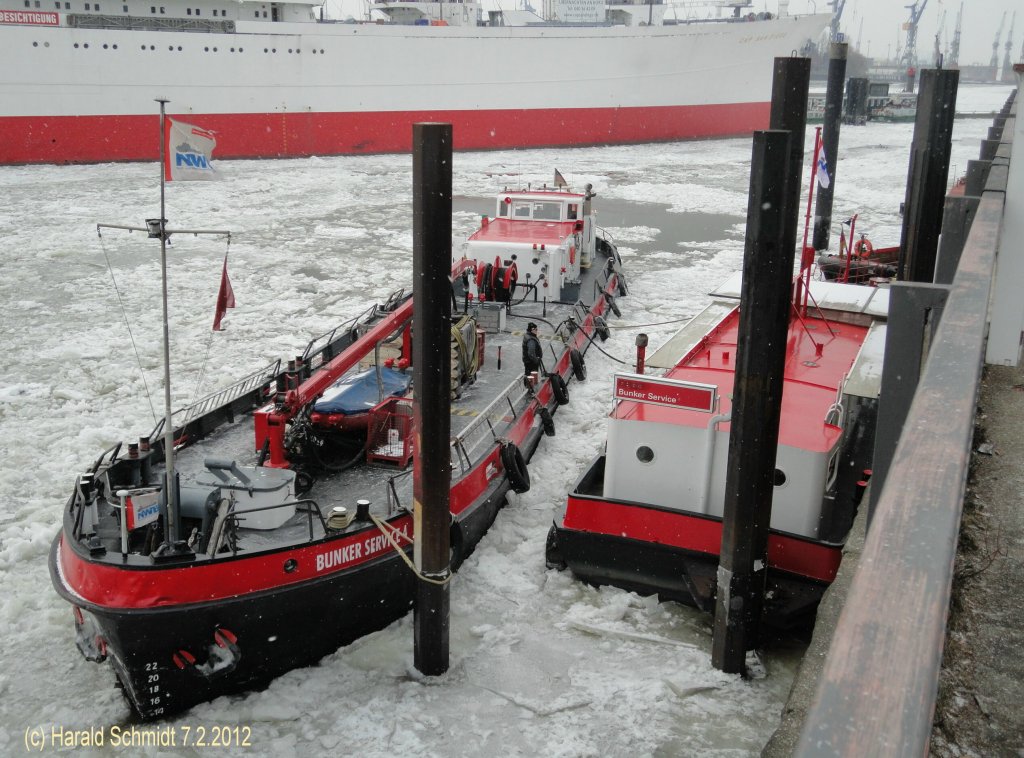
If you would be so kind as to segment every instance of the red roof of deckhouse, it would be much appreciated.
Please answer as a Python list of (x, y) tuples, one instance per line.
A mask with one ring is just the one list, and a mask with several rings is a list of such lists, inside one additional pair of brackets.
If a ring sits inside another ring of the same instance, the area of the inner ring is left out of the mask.
[(559, 222), (555, 221), (516, 220), (504, 218), (496, 218), (485, 224), (469, 238), (469, 242), (508, 243), (535, 244), (556, 247), (575, 232), (576, 221)]
[[(864, 327), (847, 324), (831, 324), (837, 334), (831, 335), (823, 321), (808, 319), (814, 330), (808, 333), (797, 320), (791, 323), (788, 337), (779, 444), (816, 452), (829, 451), (841, 433), (838, 427), (824, 423), (828, 410), (837, 399), (839, 387), (855, 361), (868, 330)], [(668, 378), (717, 386), (720, 403), (718, 413), (731, 412), (739, 316), (738, 310), (732, 312), (713, 333), (664, 376)], [(613, 413), (614, 418), (665, 423), (706, 428), (711, 414), (695, 411), (621, 400)], [(817, 355), (815, 342), (823, 345), (822, 355)], [(723, 423), (718, 429), (726, 430), (730, 425)]]

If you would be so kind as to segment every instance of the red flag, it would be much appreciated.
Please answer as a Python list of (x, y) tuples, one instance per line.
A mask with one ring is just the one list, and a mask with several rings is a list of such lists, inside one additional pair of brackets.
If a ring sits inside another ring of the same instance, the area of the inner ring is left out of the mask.
[(215, 317), (213, 325), (213, 330), (222, 330), (221, 323), (222, 319), (226, 312), (227, 308), (235, 308), (235, 299), (232, 286), (228, 275), (227, 266), (227, 255), (226, 253), (224, 261), (220, 286), (217, 300)]

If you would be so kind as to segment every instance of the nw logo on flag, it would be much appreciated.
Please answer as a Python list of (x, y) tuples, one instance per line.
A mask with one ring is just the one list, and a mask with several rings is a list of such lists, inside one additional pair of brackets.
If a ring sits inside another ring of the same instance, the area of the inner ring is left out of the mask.
[(188, 143), (183, 143), (174, 149), (176, 167), (186, 167), (212, 170), (212, 166), (207, 159), (206, 155), (193, 149)]
[(217, 142), (212, 132), (167, 118), (166, 123), (166, 146), (165, 177), (167, 181), (207, 180), (219, 178), (210, 159)]
[(821, 187), (827, 189), (830, 185), (830, 178), (826, 159), (824, 155), (819, 158), (816, 170), (817, 178)]

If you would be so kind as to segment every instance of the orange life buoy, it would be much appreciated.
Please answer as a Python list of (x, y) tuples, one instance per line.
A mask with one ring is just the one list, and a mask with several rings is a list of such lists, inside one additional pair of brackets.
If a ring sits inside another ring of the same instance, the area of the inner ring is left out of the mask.
[(869, 258), (873, 252), (873, 246), (869, 239), (863, 238), (855, 244), (854, 250), (857, 258)]

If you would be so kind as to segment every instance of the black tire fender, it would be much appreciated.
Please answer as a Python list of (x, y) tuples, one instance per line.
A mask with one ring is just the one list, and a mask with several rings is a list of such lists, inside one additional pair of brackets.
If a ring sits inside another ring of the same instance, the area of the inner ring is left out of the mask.
[(569, 401), (569, 391), (564, 379), (558, 373), (552, 373), (550, 377), (553, 395), (558, 405), (566, 405)]
[(562, 555), (558, 546), (557, 537), (557, 528), (553, 523), (546, 538), (545, 553), (545, 564), (547, 569), (554, 569), (559, 571), (563, 571), (567, 568), (567, 564)]
[(587, 374), (586, 367), (583, 355), (577, 348), (570, 348), (570, 361), (574, 377), (579, 381), (585, 381)]
[(538, 412), (544, 433), (547, 436), (555, 436), (555, 424), (551, 413), (548, 408), (541, 406)]
[(606, 301), (610, 309), (615, 315), (617, 317), (621, 317), (621, 311), (614, 298), (610, 293), (605, 293)]
[(458, 571), (462, 564), (465, 557), (464, 553), (462, 533), (457, 523), (453, 523), (450, 528), (449, 567), (452, 572)]
[(607, 341), (610, 335), (610, 330), (605, 319), (599, 316), (594, 319), (594, 328), (596, 333), (602, 342)]
[(515, 492), (521, 494), (530, 490), (530, 481), (529, 472), (524, 458), (520, 449), (512, 442), (506, 442), (501, 445), (500, 452), (500, 458), (511, 488)]
[(624, 296), (628, 295), (628, 289), (624, 275), (621, 272), (617, 271), (617, 291), (619, 296)]

